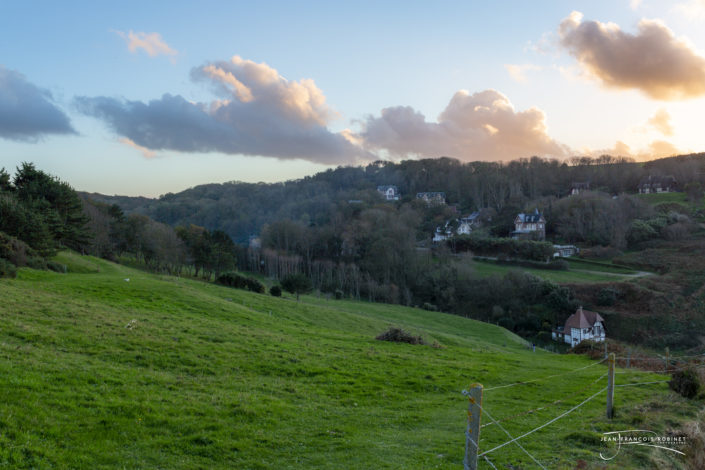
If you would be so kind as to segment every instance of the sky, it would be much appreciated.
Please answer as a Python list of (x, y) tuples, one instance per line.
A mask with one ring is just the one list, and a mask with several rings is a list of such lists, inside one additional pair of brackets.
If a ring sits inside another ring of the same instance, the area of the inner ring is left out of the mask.
[(301, 178), (329, 168), (375, 161), (448, 156), (464, 161), (501, 161), (534, 156), (562, 159), (577, 155), (611, 154), (642, 160), (705, 150), (701, 142), (700, 116), (705, 100), (705, 0), (476, 1), (332, 2), (207, 1), (71, 2), (0, 0), (0, 166), (12, 170), (26, 160), (83, 191), (153, 197), (202, 184), (230, 181), (270, 182)]

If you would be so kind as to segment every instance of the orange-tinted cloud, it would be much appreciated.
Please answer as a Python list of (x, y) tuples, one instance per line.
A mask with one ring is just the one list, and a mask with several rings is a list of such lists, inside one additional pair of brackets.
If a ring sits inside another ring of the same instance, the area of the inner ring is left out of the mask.
[(76, 97), (75, 102), (80, 112), (103, 120), (127, 144), (139, 149), (146, 156), (157, 150), (172, 150), (184, 152), (213, 152), (274, 157), (281, 159), (301, 159), (330, 165), (360, 162), (376, 158), (358, 145), (349, 131), (337, 133), (329, 130), (327, 124), (338, 115), (327, 104), (323, 93), (310, 78), (297, 81), (285, 79), (273, 68), (263, 63), (257, 63), (235, 56), (231, 60), (208, 63), (191, 71), (191, 78), (211, 85), (219, 96), (212, 101), (194, 103), (181, 96), (167, 94), (147, 102), (122, 100), (111, 97)]
[(638, 89), (650, 97), (661, 100), (680, 100), (705, 95), (705, 58), (701, 56), (685, 41), (676, 37), (673, 32), (660, 21), (643, 19), (639, 22), (637, 34), (626, 33), (613, 23), (603, 23), (596, 21), (583, 21), (581, 12), (573, 12), (570, 16), (561, 22), (559, 29), (560, 43), (575, 57), (586, 72), (601, 81), (605, 87), (624, 89)]
[(535, 155), (544, 156), (564, 156), (568, 154), (568, 148), (552, 139), (547, 133), (544, 112), (537, 108), (532, 108), (525, 111), (516, 111), (507, 97), (496, 90), (486, 90), (472, 95), (462, 89), (454, 95), (436, 122), (428, 122), (424, 115), (409, 107), (400, 106), (382, 109), (380, 117), (369, 117), (364, 124), (364, 129), (360, 135), (369, 150), (385, 150), (391, 156), (400, 158), (418, 156), (428, 157), (449, 156), (467, 161), (476, 160), (507, 160)]
[(161, 35), (155, 32), (150, 33), (142, 32), (133, 32), (131, 29), (129, 32), (115, 31), (115, 33), (125, 40), (128, 46), (128, 50), (133, 53), (136, 53), (140, 49), (145, 51), (150, 57), (154, 57), (158, 55), (176, 56), (179, 52), (173, 49), (162, 39)]
[(661, 133), (666, 136), (672, 136), (674, 132), (673, 127), (671, 123), (671, 117), (667, 110), (662, 108), (657, 110), (655, 114), (649, 118), (648, 125), (649, 125)]
[(526, 73), (529, 71), (536, 71), (541, 70), (540, 66), (532, 64), (505, 64), (505, 68), (509, 74), (515, 81), (520, 82), (526, 82), (527, 78)]
[(131, 147), (139, 151), (144, 157), (148, 159), (156, 157), (156, 152), (144, 147), (137, 144), (129, 138), (123, 137), (118, 139), (119, 142)]
[(634, 151), (629, 145), (621, 141), (617, 141), (613, 147), (608, 149), (590, 150), (584, 152), (593, 156), (608, 155), (618, 157), (627, 157), (632, 158), (638, 161), (645, 161), (687, 153), (690, 151), (679, 149), (671, 143), (663, 140), (654, 140), (645, 147)]

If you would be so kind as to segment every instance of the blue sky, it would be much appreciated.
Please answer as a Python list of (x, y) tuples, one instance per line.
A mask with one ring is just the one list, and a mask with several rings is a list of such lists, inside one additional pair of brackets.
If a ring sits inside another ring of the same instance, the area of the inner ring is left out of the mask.
[(537, 155), (559, 158), (605, 152), (643, 159), (702, 149), (697, 116), (704, 103), (705, 35), (705, 1), (666, 2), (622, 0), (618, 1), (454, 2), (358, 2), (337, 5), (333, 2), (3, 2), (0, 20), (0, 165), (12, 169), (23, 161), (31, 161), (82, 190), (116, 194), (156, 196), (204, 183), (228, 181), (275, 181), (297, 178), (331, 167), (373, 160), (449, 156), (465, 160), (501, 160)]

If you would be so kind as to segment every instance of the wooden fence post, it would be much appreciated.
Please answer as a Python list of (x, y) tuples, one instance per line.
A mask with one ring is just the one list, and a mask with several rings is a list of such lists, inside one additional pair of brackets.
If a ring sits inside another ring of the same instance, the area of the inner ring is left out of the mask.
[(665, 350), (665, 370), (667, 373), (669, 366), (669, 358), (670, 352), (669, 347), (666, 347)]
[(631, 349), (631, 347), (628, 351), (627, 357), (626, 368), (630, 369), (630, 367)]
[(609, 366), (608, 375), (607, 395), (606, 402), (606, 414), (608, 419), (613, 419), (613, 402), (614, 396), (615, 374), (615, 353), (610, 353), (608, 360), (608, 368)]
[(469, 391), (463, 391), (468, 397), (468, 424), (466, 432), (466, 444), (464, 466), (465, 470), (477, 470), (478, 449), (480, 434), (481, 410), (482, 404), (483, 386), (477, 383), (470, 386)]

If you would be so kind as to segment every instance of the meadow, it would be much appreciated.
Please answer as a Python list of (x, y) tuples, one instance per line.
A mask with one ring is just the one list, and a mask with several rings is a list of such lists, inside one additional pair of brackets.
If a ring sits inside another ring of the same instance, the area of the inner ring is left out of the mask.
[[(218, 286), (196, 280), (152, 274), (94, 258), (63, 252), (56, 260), (68, 266), (68, 274), (22, 268), (16, 279), (0, 279), (0, 468), (241, 469), (296, 468), (389, 469), (462, 468), (467, 401), (460, 392), (476, 381), (486, 386), (483, 407), (515, 437), (549, 421), (605, 387), (605, 366), (583, 356), (555, 354), (528, 348), (526, 342), (503, 328), (457, 316), (392, 305), (333, 300), (315, 296), (277, 298)], [(616, 389), (616, 418), (606, 420), (604, 393), (559, 420), (521, 441), (526, 449), (547, 468), (604, 468), (598, 453), (607, 449), (600, 441), (603, 432), (638, 427), (661, 433), (678, 430), (696, 418), (701, 401), (682, 399), (662, 383)], [(626, 469), (652, 467), (686, 468), (682, 456), (657, 449), (631, 446), (609, 463)], [(530, 458), (513, 444), (488, 455), (497, 468), (536, 468)], [(374, 338), (390, 326), (398, 326), (425, 338), (427, 345), (381, 342)], [(509, 440), (504, 432), (485, 418), (479, 447), (486, 450)], [(619, 370), (618, 384), (667, 380), (665, 375)]]

